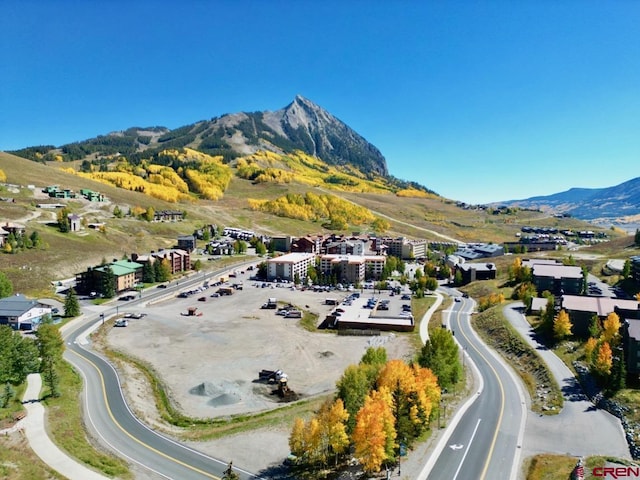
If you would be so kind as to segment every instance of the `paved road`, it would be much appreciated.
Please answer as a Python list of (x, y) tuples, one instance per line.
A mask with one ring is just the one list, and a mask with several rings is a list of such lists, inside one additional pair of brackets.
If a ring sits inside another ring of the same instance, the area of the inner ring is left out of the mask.
[(521, 312), (522, 303), (515, 303), (504, 308), (504, 314), (525, 341), (535, 348), (552, 373), (562, 391), (564, 399), (564, 407), (558, 415), (548, 416), (541, 416), (532, 412), (528, 413), (525, 439), (523, 449), (526, 456), (542, 453), (556, 453), (576, 456), (601, 455), (632, 459), (620, 420), (603, 410), (597, 409), (585, 395), (573, 374), (560, 358), (537, 341), (535, 334)]
[[(65, 329), (63, 334), (67, 347), (64, 357), (81, 372), (85, 382), (85, 412), (91, 429), (98, 434), (101, 440), (121, 456), (140, 465), (156, 476), (179, 480), (219, 479), (227, 467), (227, 462), (213, 458), (161, 435), (150, 429), (138, 420), (129, 409), (122, 394), (117, 373), (109, 363), (90, 349), (90, 343), (85, 332), (90, 327), (99, 326), (100, 318), (98, 313), (94, 313), (85, 320), (71, 328)], [(161, 292), (145, 295), (140, 299), (129, 301), (128, 305), (148, 301), (152, 296), (172, 294), (172, 289), (168, 288)], [(242, 480), (256, 479), (256, 475), (234, 466), (235, 470)], [(198, 284), (204, 280), (200, 275), (180, 283), (180, 287), (184, 289), (189, 283)]]
[(515, 479), (520, 465), (520, 455), (525, 419), (525, 401), (521, 385), (507, 365), (484, 345), (472, 330), (469, 321), (475, 303), (469, 299), (460, 299), (453, 307), (446, 322), (463, 350), (463, 356), (466, 365), (471, 367), (479, 378), (478, 389), (451, 421), (448, 432), (439, 443), (420, 477), (432, 480), (495, 479)]

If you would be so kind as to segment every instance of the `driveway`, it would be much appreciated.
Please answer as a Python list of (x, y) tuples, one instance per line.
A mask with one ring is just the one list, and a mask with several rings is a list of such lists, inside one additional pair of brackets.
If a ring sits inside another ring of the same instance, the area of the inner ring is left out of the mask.
[(529, 411), (527, 420), (523, 450), (525, 457), (543, 453), (553, 453), (570, 455), (579, 457), (594, 455), (612, 456), (631, 460), (631, 456), (621, 423), (617, 418), (605, 411), (595, 407), (585, 394), (571, 371), (554, 353), (536, 340), (536, 335), (520, 311), (523, 306), (520, 302), (506, 306), (503, 310), (507, 319), (526, 341), (536, 350), (548, 367), (563, 393), (564, 407), (558, 415), (540, 415)]

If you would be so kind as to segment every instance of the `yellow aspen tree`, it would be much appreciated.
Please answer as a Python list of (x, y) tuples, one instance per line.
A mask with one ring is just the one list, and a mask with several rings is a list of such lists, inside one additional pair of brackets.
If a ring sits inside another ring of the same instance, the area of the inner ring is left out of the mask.
[(424, 410), (428, 418), (430, 418), (433, 411), (433, 405), (439, 405), (441, 397), (441, 389), (438, 383), (438, 379), (431, 369), (425, 367), (421, 367), (417, 364), (413, 364), (414, 373), (419, 397), (424, 406)]
[(384, 386), (380, 391), (373, 391), (366, 398), (363, 406), (356, 416), (356, 424), (352, 436), (355, 450), (354, 455), (360, 462), (366, 472), (379, 472), (383, 462), (393, 458), (395, 442), (394, 420), (390, 405), (391, 401), (390, 394)]
[(556, 340), (562, 340), (572, 334), (572, 327), (573, 327), (568, 314), (563, 308), (554, 319), (553, 328), (553, 335)]
[(597, 352), (594, 364), (594, 368), (597, 373), (603, 376), (610, 374), (613, 363), (612, 351), (608, 342), (604, 341), (600, 346)]
[(585, 355), (587, 362), (591, 364), (593, 362), (594, 356), (594, 352), (596, 351), (597, 345), (597, 341), (594, 337), (590, 337), (585, 344)]
[(619, 332), (621, 327), (621, 323), (619, 317), (615, 312), (611, 312), (603, 322), (603, 328), (602, 339), (610, 344), (617, 344), (619, 340), (620, 336)]
[(335, 454), (336, 465), (337, 464), (338, 456), (344, 453), (348, 448), (350, 443), (346, 428), (346, 422), (349, 418), (349, 414), (345, 409), (343, 401), (338, 398), (325, 413), (323, 420), (323, 425), (327, 439), (327, 444), (331, 452)]
[(326, 463), (326, 449), (323, 444), (323, 438), (321, 425), (317, 418), (312, 418), (305, 426), (305, 448), (308, 461), (312, 464), (317, 463)]
[(303, 419), (296, 417), (289, 438), (289, 445), (291, 453), (297, 456), (302, 458), (305, 453), (305, 423)]

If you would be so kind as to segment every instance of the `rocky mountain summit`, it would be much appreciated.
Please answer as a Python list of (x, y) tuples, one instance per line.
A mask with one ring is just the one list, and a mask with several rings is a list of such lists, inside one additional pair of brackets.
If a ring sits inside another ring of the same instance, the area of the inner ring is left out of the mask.
[(298, 150), (319, 158), (329, 165), (353, 166), (365, 173), (388, 176), (386, 160), (379, 150), (343, 122), (310, 100), (298, 95), (289, 105), (276, 111), (231, 113), (172, 129), (164, 127), (135, 127), (86, 140), (56, 147), (52, 145), (25, 148), (11, 153), (37, 161), (53, 160), (58, 155), (63, 160), (95, 159), (102, 157), (125, 156), (132, 162), (166, 149), (188, 147), (212, 155), (221, 155), (227, 160), (264, 150), (285, 154)]

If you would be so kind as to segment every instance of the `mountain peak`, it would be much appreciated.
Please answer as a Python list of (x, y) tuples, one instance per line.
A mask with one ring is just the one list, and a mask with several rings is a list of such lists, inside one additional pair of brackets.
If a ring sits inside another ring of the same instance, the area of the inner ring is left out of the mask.
[[(252, 112), (241, 112), (224, 115), (171, 130), (158, 127), (143, 129), (135, 127), (109, 135), (108, 141), (100, 137), (61, 146), (62, 153), (70, 160), (77, 160), (96, 155), (123, 155), (129, 158), (144, 158), (148, 149), (162, 150), (172, 148), (189, 147), (211, 155), (221, 155), (228, 159), (262, 150), (268, 150), (279, 154), (300, 151), (319, 158), (330, 165), (352, 166), (367, 174), (388, 176), (386, 161), (378, 149), (340, 120), (312, 101), (298, 94), (290, 104), (278, 111)], [(34, 157), (37, 152), (32, 149), (24, 149), (23, 155)], [(43, 151), (53, 150), (53, 146)]]

